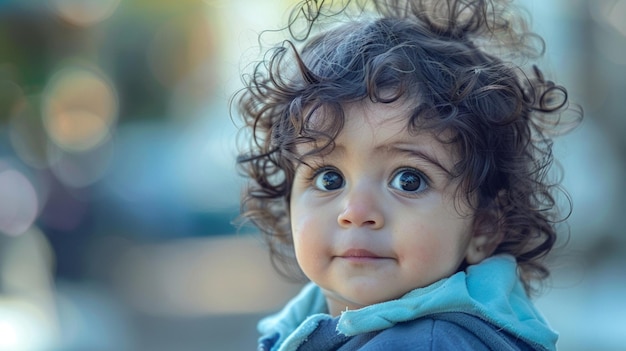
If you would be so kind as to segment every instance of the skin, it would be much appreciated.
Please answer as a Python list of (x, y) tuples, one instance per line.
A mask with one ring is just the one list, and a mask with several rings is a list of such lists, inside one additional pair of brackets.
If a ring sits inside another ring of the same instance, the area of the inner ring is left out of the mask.
[[(457, 159), (450, 146), (441, 143), (428, 133), (409, 134), (406, 125), (408, 108), (401, 103), (386, 104), (367, 101), (345, 105), (346, 124), (336, 140), (336, 147), (328, 155), (307, 157), (297, 169), (290, 199), (291, 223), (296, 255), (299, 265), (308, 278), (321, 287), (327, 299), (329, 314), (336, 315), (347, 309), (356, 309), (373, 304), (399, 298), (411, 290), (429, 285), (458, 271), (463, 262), (476, 263), (487, 257), (487, 250), (482, 249), (490, 239), (480, 231), (473, 210), (462, 201), (455, 202), (454, 195), (459, 181), (451, 178), (449, 173)], [(298, 152), (304, 154), (312, 146), (300, 145)]]

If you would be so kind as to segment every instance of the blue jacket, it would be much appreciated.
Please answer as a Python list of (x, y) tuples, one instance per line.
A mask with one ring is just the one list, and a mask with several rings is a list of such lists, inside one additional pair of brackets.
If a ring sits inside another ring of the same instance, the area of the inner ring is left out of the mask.
[(327, 313), (325, 297), (317, 285), (309, 284), (278, 313), (261, 320), (258, 327), (262, 335), (259, 344), (259, 350), (283, 351), (330, 350), (555, 350), (557, 335), (549, 326), (528, 298), (516, 273), (517, 267), (513, 257), (505, 255), (492, 257), (427, 287), (416, 289), (397, 299), (346, 312), (334, 318)]

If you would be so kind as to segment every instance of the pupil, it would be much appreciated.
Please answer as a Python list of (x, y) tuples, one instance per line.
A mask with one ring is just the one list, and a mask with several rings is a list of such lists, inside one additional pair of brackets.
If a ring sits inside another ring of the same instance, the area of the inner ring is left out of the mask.
[(414, 191), (418, 189), (420, 185), (420, 180), (418, 176), (414, 174), (406, 172), (401, 174), (400, 180), (400, 184), (403, 190), (408, 191)]
[(342, 184), (341, 178), (337, 173), (333, 172), (329, 172), (324, 174), (322, 179), (323, 185), (326, 189), (330, 190), (334, 190), (339, 188)]

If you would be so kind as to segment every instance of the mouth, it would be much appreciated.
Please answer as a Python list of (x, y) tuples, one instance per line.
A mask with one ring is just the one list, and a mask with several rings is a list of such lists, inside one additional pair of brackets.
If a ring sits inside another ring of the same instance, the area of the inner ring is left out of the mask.
[(349, 249), (335, 257), (352, 262), (370, 262), (382, 260), (390, 259), (390, 257), (382, 256), (371, 251), (364, 249)]

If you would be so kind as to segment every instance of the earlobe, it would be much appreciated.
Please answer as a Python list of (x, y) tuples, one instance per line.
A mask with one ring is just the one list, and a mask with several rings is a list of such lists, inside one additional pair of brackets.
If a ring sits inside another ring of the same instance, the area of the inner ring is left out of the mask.
[(474, 235), (470, 241), (466, 253), (466, 262), (469, 264), (476, 264), (480, 262), (484, 259), (492, 255), (502, 239), (502, 235), (498, 232), (481, 232), (483, 233), (474, 232)]

